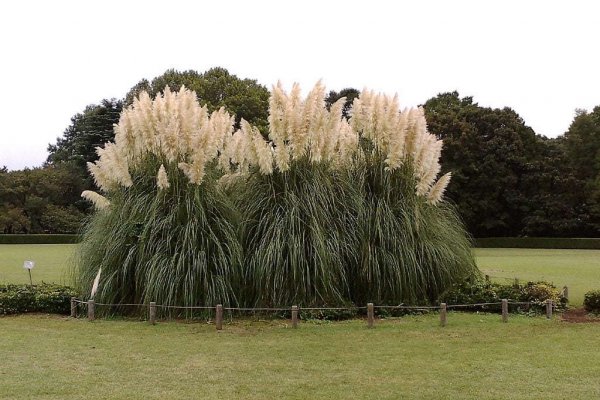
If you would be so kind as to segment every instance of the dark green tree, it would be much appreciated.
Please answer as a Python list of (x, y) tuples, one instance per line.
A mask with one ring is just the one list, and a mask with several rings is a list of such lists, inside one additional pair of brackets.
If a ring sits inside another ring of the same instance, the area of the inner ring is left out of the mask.
[(112, 100), (103, 99), (100, 104), (88, 105), (83, 112), (77, 114), (71, 118), (71, 123), (64, 132), (62, 137), (57, 138), (57, 142), (48, 146), (49, 156), (47, 161), (49, 164), (70, 163), (78, 168), (82, 176), (87, 177), (87, 162), (97, 161), (96, 147), (100, 147), (114, 138), (113, 125), (118, 123), (123, 104), (121, 100), (111, 99)]
[(178, 91), (183, 84), (187, 88), (196, 92), (200, 104), (206, 105), (211, 112), (224, 106), (227, 111), (236, 116), (236, 123), (243, 119), (256, 126), (266, 135), (267, 129), (269, 91), (265, 86), (258, 84), (256, 80), (250, 79), (241, 79), (219, 66), (202, 73), (191, 70), (181, 72), (173, 69), (168, 70), (163, 74), (155, 78), (150, 82), (144, 79), (136, 84), (125, 97), (125, 104), (130, 105), (135, 97), (142, 91), (147, 91), (153, 97), (167, 86), (173, 91)]
[(523, 231), (524, 220), (532, 210), (532, 204), (524, 192), (531, 161), (535, 159), (541, 145), (541, 140), (530, 127), (526, 126), (518, 114), (509, 108), (495, 109), (481, 107), (470, 97), (460, 98), (457, 92), (441, 94), (427, 101), (425, 107), (429, 130), (444, 141), (441, 163), (446, 171), (453, 171), (453, 177), (446, 193), (448, 198), (455, 202), (471, 233), (476, 237), (497, 236), (517, 236)]
[(590, 214), (585, 195), (585, 182), (577, 177), (565, 150), (564, 137), (554, 139), (542, 138), (537, 157), (528, 164), (527, 172), (523, 178), (522, 193), (530, 202), (529, 207), (530, 211), (523, 221), (524, 225), (521, 234), (527, 236), (579, 237), (593, 235), (593, 229), (590, 223)]
[(360, 91), (356, 89), (352, 88), (344, 88), (338, 92), (333, 90), (329, 92), (329, 93), (325, 100), (327, 109), (329, 110), (331, 105), (341, 98), (346, 98), (344, 106), (342, 114), (347, 120), (350, 116), (350, 112), (354, 99), (359, 97)]
[(564, 136), (564, 144), (570, 166), (575, 177), (583, 182), (583, 198), (581, 204), (583, 208), (587, 209), (591, 228), (589, 234), (596, 236), (600, 234), (600, 106), (596, 106), (590, 113), (584, 110), (577, 110), (576, 115), (568, 130)]

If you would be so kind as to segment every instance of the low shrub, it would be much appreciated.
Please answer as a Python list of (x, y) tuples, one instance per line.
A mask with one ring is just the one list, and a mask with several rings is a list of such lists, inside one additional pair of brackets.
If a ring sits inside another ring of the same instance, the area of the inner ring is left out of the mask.
[(32, 312), (37, 312), (61, 314), (70, 314), (70, 298), (77, 296), (76, 292), (72, 288), (53, 284), (29, 285), (0, 285), (0, 315), (13, 314)]
[[(493, 303), (497, 303), (504, 299), (516, 302), (531, 302), (531, 308), (526, 305), (511, 306), (509, 310), (521, 311), (533, 309), (541, 312), (545, 306), (547, 300), (552, 300), (557, 309), (565, 309), (568, 300), (563, 296), (561, 291), (552, 284), (544, 281), (532, 282), (528, 282), (524, 284), (504, 284), (484, 281), (480, 280), (474, 281), (467, 281), (455, 286), (440, 297), (440, 302), (444, 302), (449, 305), (464, 304)], [(499, 305), (489, 305), (487, 306), (467, 307), (461, 309), (482, 310), (498, 310), (502, 307)]]
[(585, 294), (584, 299), (584, 306), (587, 311), (595, 313), (600, 313), (600, 290), (593, 290), (595, 291), (590, 291)]

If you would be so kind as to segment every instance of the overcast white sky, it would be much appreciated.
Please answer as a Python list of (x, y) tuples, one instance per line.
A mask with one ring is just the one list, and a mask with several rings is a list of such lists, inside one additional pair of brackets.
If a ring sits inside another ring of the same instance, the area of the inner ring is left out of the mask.
[(252, 78), (269, 87), (279, 79), (286, 85), (299, 81), (306, 91), (321, 77), (329, 89), (369, 87), (379, 91), (398, 93), (403, 106), (417, 105), (441, 92), (456, 90), (463, 96), (472, 96), (480, 105), (496, 107), (511, 106), (539, 134), (554, 137), (566, 131), (577, 107), (591, 109), (600, 103), (600, 2), (591, 1), (376, 1), (330, 0), (308, 1), (244, 1), (222, 0), (200, 1), (43, 1), (22, 0), (0, 2), (0, 74), (3, 84), (0, 100), (0, 164), (13, 169), (38, 166), (47, 158), (46, 147), (63, 133), (73, 115), (104, 98), (121, 98), (139, 79), (156, 77), (169, 68), (203, 71), (219, 65), (242, 78)]

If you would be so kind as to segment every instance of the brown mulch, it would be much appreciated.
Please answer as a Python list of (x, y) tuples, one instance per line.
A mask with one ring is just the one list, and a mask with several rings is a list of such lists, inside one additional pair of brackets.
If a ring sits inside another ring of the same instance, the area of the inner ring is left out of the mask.
[(562, 313), (562, 320), (566, 322), (575, 323), (600, 323), (600, 318), (596, 316), (591, 315), (583, 308), (578, 308), (576, 309), (570, 309)]

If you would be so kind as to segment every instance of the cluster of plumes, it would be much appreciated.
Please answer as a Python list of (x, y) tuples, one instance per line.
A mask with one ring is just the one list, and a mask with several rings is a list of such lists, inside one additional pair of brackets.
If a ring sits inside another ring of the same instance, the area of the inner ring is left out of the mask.
[(219, 164), (222, 170), (229, 175), (237, 175), (249, 173), (249, 167), (253, 165), (258, 166), (262, 174), (271, 174), (273, 171), (273, 148), (272, 144), (264, 140), (258, 128), (252, 126), (242, 118), (239, 129), (225, 142), (224, 148), (219, 159)]
[[(195, 93), (184, 88), (177, 92), (171, 92), (168, 87), (153, 100), (144, 91), (121, 115), (119, 124), (115, 126), (115, 142), (97, 149), (99, 160), (87, 165), (97, 184), (106, 193), (120, 186), (128, 187), (133, 184), (131, 173), (142, 165), (146, 156), (153, 155), (171, 165), (176, 165), (193, 184), (201, 184), (205, 176), (207, 165), (216, 159), (224, 177), (246, 175), (252, 166), (256, 166), (262, 174), (270, 174), (276, 169), (285, 173), (294, 161), (305, 158), (313, 162), (328, 162), (335, 168), (346, 166), (364, 151), (359, 144), (360, 137), (370, 141), (385, 158), (386, 167), (392, 171), (407, 163), (412, 165), (417, 184), (415, 189), (418, 195), (426, 197), (433, 205), (440, 201), (450, 178), (449, 173), (436, 180), (440, 170), (439, 158), (443, 144), (427, 131), (423, 109), (417, 108), (401, 111), (396, 98), (364, 90), (353, 103), (350, 121), (342, 116), (345, 98), (341, 98), (327, 109), (325, 101), (325, 87), (319, 82), (303, 99), (299, 87), (296, 83), (288, 94), (279, 83), (274, 87), (270, 98), (269, 141), (265, 140), (257, 128), (242, 119), (239, 130), (234, 133), (234, 119), (223, 108), (210, 114), (207, 108), (199, 105)], [(162, 164), (156, 174), (157, 187), (162, 190), (170, 187), (167, 170)], [(87, 194), (89, 200), (99, 203)]]
[(370, 140), (377, 151), (384, 155), (387, 168), (392, 171), (400, 167), (405, 163), (410, 163), (414, 171), (414, 175), (417, 182), (416, 191), (418, 195), (427, 197), (430, 202), (434, 204), (438, 203), (441, 199), (450, 179), (450, 172), (444, 175), (436, 181), (441, 168), (439, 161), (443, 142), (428, 132), (423, 107), (400, 110), (397, 96), (391, 97), (365, 89), (361, 93), (360, 97), (354, 100), (350, 122), (351, 127), (363, 137)]
[(275, 156), (275, 163), (278, 169), (283, 172), (289, 169), (291, 161), (307, 157), (313, 162), (330, 162), (335, 165), (343, 165), (347, 163), (358, 149), (358, 135), (351, 128), (342, 115), (345, 98), (340, 99), (327, 110), (325, 103), (325, 88), (319, 81), (303, 100), (301, 97), (299, 84), (294, 84), (290, 93), (285, 92), (280, 82), (273, 89), (269, 104), (269, 138), (273, 141)]
[[(177, 92), (171, 92), (168, 87), (153, 100), (146, 92), (142, 92), (129, 108), (122, 112), (119, 122), (115, 127), (115, 142), (97, 149), (99, 160), (94, 163), (88, 163), (88, 167), (98, 186), (105, 192), (109, 192), (119, 186), (128, 187), (132, 185), (131, 172), (140, 167), (147, 156), (153, 155), (171, 165), (176, 165), (195, 184), (201, 184), (206, 173), (206, 166), (221, 154), (225, 140), (230, 139), (233, 132), (234, 117), (229, 114), (222, 108), (209, 114), (207, 107), (199, 105), (195, 93), (184, 88)], [(165, 168), (162, 164), (157, 173), (157, 184), (160, 189), (169, 188), (168, 176)]]
[(351, 117), (348, 123), (342, 116), (345, 98), (340, 99), (330, 106), (329, 111), (325, 106), (325, 88), (319, 81), (303, 100), (298, 85), (294, 85), (289, 93), (285, 92), (279, 83), (273, 89), (270, 101), (269, 136), (274, 146), (275, 164), (280, 171), (288, 170), (291, 161), (307, 156), (313, 162), (329, 161), (336, 165), (344, 165), (365, 150), (359, 146), (359, 138), (364, 138), (372, 142), (376, 150), (384, 155), (387, 168), (392, 171), (409, 162), (412, 166), (417, 184), (415, 189), (418, 195), (427, 197), (428, 201), (436, 205), (441, 199), (450, 179), (450, 172), (436, 180), (441, 168), (439, 161), (443, 142), (428, 132), (423, 108), (406, 109), (401, 112), (398, 102), (397, 96), (391, 97), (365, 89), (352, 105)]

